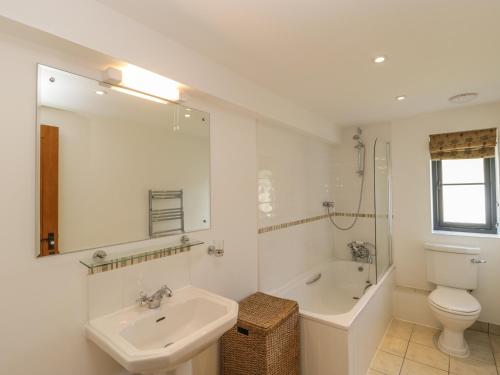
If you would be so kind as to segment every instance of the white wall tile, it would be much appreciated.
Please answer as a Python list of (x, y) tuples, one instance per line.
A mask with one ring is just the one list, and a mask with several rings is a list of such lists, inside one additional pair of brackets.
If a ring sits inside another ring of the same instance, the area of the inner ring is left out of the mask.
[[(259, 228), (324, 214), (321, 202), (332, 199), (330, 190), (332, 146), (317, 139), (279, 126), (259, 123), (257, 129), (257, 144), (258, 170), (261, 175), (272, 176), (273, 192), (272, 211), (269, 215), (259, 211)], [(326, 220), (321, 220), (259, 235), (259, 289), (264, 290), (273, 290), (308, 269), (333, 256), (333, 230)]]

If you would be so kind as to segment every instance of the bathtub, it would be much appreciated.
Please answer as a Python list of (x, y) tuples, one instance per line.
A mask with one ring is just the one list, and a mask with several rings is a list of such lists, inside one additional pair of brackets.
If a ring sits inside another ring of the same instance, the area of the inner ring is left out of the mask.
[(377, 285), (372, 285), (366, 281), (374, 280), (374, 266), (367, 264), (341, 260), (332, 260), (310, 270), (270, 293), (279, 297), (295, 300), (299, 303), (301, 336), (301, 363), (302, 375), (366, 375), (370, 362), (385, 331), (392, 318), (392, 291), (394, 287), (394, 267), (388, 269)]

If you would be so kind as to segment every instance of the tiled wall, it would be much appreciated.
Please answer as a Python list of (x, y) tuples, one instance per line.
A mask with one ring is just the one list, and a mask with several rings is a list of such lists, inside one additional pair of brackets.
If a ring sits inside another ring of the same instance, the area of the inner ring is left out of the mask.
[[(362, 139), (365, 145), (365, 175), (362, 202), (360, 212), (373, 214), (367, 217), (360, 217), (355, 225), (351, 230), (345, 231), (335, 230), (335, 255), (340, 258), (349, 258), (350, 254), (346, 244), (354, 240), (367, 241), (371, 243), (375, 242), (374, 229), (374, 184), (373, 161), (373, 149), (376, 138), (390, 140), (390, 125), (373, 125), (362, 128)], [(362, 179), (355, 173), (357, 169), (357, 152), (353, 147), (357, 144), (352, 138), (356, 131), (356, 127), (346, 127), (342, 132), (340, 145), (336, 146), (333, 153), (332, 192), (337, 212), (356, 212), (359, 196), (359, 191)], [(339, 217), (334, 220), (342, 227), (348, 226), (353, 221), (353, 217)]]
[(295, 131), (263, 123), (257, 125), (257, 145), (259, 200), (258, 208), (259, 222), (259, 286), (261, 290), (272, 290), (282, 285), (290, 279), (317, 264), (333, 256), (333, 230), (326, 217), (320, 217), (326, 213), (321, 205), (324, 200), (331, 200), (331, 161), (333, 149), (330, 144)]
[(356, 127), (344, 128), (340, 145), (333, 145), (275, 125), (259, 124), (257, 130), (258, 177), (259, 197), (259, 281), (261, 290), (271, 290), (280, 286), (299, 274), (330, 257), (351, 259), (347, 243), (354, 240), (360, 240), (374, 243), (374, 205), (373, 148), (376, 137), (390, 140), (390, 125), (376, 125), (364, 128), (362, 137), (366, 145), (365, 175), (363, 199), (357, 223), (351, 230), (345, 231), (336, 230), (330, 222), (321, 202), (326, 200), (335, 202), (335, 212), (334, 219), (341, 227), (350, 224), (356, 215), (361, 178), (356, 174), (357, 164), (357, 156), (352, 137), (356, 132)]

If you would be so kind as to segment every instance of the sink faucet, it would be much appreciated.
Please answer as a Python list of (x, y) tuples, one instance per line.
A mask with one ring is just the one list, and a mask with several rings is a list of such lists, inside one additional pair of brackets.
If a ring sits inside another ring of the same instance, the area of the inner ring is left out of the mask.
[(173, 292), (167, 285), (163, 285), (160, 289), (155, 292), (150, 296), (142, 291), (140, 292), (139, 297), (137, 301), (142, 305), (148, 304), (147, 305), (149, 309), (155, 309), (160, 307), (162, 300), (164, 296), (171, 297), (173, 296)]

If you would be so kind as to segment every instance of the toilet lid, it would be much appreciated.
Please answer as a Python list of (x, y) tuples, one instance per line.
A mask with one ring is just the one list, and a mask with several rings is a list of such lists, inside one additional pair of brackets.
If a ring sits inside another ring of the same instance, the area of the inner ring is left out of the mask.
[(466, 314), (480, 311), (481, 306), (475, 298), (465, 290), (443, 287), (439, 287), (429, 294), (429, 301), (437, 307), (451, 312), (464, 313)]

